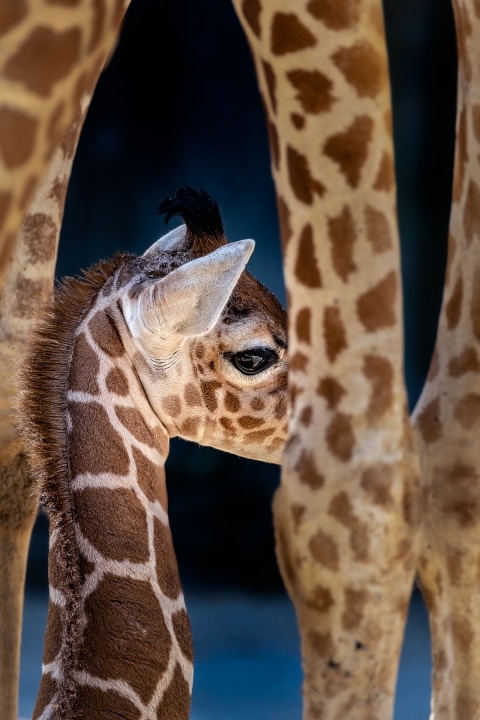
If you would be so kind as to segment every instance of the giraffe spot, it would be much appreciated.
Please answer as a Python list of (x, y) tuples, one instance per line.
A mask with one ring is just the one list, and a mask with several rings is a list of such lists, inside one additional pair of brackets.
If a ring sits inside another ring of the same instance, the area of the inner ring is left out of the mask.
[(123, 371), (118, 368), (112, 368), (108, 373), (106, 380), (106, 386), (108, 391), (112, 393), (123, 397), (127, 396), (129, 392), (129, 388), (128, 381)]
[(45, 637), (44, 642), (43, 661), (44, 665), (53, 662), (62, 648), (62, 612), (60, 607), (51, 601), (49, 601), (48, 608), (48, 612)]
[(326, 27), (332, 30), (340, 30), (352, 27), (358, 22), (360, 6), (357, 0), (342, 0), (340, 3), (339, 0), (310, 0), (307, 6), (308, 12), (318, 20), (322, 21)]
[(254, 443), (263, 444), (277, 429), (272, 427), (264, 430), (255, 431), (247, 433), (246, 437), (247, 443)]
[(32, 718), (34, 720), (38, 720), (43, 714), (48, 705), (52, 704), (55, 700), (55, 696), (58, 691), (58, 687), (56, 681), (47, 673), (42, 674), (41, 682)]
[(440, 411), (440, 399), (437, 395), (431, 402), (427, 404), (418, 417), (417, 426), (425, 443), (430, 444), (436, 442), (442, 435), (442, 429)]
[(468, 430), (472, 429), (477, 426), (480, 420), (480, 394), (471, 392), (467, 394), (456, 403), (454, 414), (456, 420), (460, 423), (462, 427)]
[(333, 417), (326, 430), (325, 437), (328, 448), (332, 454), (342, 462), (347, 462), (351, 459), (355, 445), (355, 438), (351, 424), (350, 416), (338, 412)]
[(323, 325), (324, 333), (325, 347), (326, 353), (330, 363), (334, 362), (342, 351), (347, 348), (347, 340), (345, 328), (341, 318), (340, 309), (335, 306), (327, 306), (324, 311)]
[(125, 351), (116, 327), (108, 313), (100, 310), (90, 321), (88, 326), (93, 339), (96, 345), (110, 357), (119, 357), (123, 355)]
[(263, 60), (262, 62), (262, 66), (271, 107), (275, 116), (277, 112), (276, 80), (276, 76), (271, 64)]
[(332, 92), (333, 88), (333, 83), (326, 75), (317, 70), (310, 71), (301, 69), (296, 69), (286, 73), (288, 80), (297, 92), (296, 98), (305, 113), (317, 115), (323, 112), (328, 112), (335, 101), (335, 98)]
[(460, 275), (457, 280), (452, 293), (445, 307), (445, 313), (449, 330), (453, 330), (458, 324), (460, 320), (463, 300), (463, 277)]
[(342, 47), (332, 55), (332, 60), (344, 76), (346, 80), (355, 90), (359, 97), (375, 98), (385, 84), (386, 76), (385, 64), (382, 58), (372, 45), (366, 40), (360, 40), (350, 47)]
[[(473, 718), (479, 716), (480, 712), (480, 702), (475, 696), (464, 694), (460, 694), (460, 693), (455, 696), (454, 707), (455, 716), (461, 718)], [(466, 652), (462, 649), (458, 649), (455, 656), (461, 656)], [(455, 639), (454, 643), (458, 641)]]
[(50, 190), (49, 194), (49, 198), (54, 200), (58, 207), (63, 207), (65, 201), (68, 184), (68, 181), (65, 177), (64, 179), (56, 178), (53, 183)]
[(480, 19), (480, 0), (474, 0), (474, 5), (473, 3), (474, 8), (475, 16)]
[(306, 508), (302, 505), (298, 504), (294, 504), (290, 507), (294, 526), (294, 531), (298, 533), (299, 526), (305, 514)]
[(216, 395), (216, 389), (221, 388), (221, 384), (217, 381), (201, 381), (200, 385), (203, 398), (205, 405), (210, 412), (216, 412), (218, 405)]
[(123, 440), (117, 431), (112, 427), (107, 412), (101, 404), (96, 402), (69, 402), (68, 407), (72, 422), (72, 428), (69, 439), (70, 449), (70, 460), (72, 477), (76, 477), (80, 473), (91, 473), (95, 475), (102, 473), (125, 476), (129, 471), (129, 460)]
[(364, 115), (355, 118), (350, 126), (344, 131), (331, 136), (326, 142), (324, 146), (324, 153), (338, 165), (348, 184), (353, 188), (358, 187), (361, 177), (361, 173), (368, 156), (368, 147), (372, 137), (374, 124), (372, 119), (368, 116)]
[(396, 319), (395, 304), (397, 296), (397, 279), (395, 271), (390, 271), (384, 279), (380, 281), (372, 288), (361, 295), (357, 301), (357, 311), (360, 321), (365, 328), (367, 332), (375, 332), (378, 330), (395, 325)]
[(277, 199), (277, 204), (278, 212), (282, 243), (282, 247), (284, 254), (288, 243), (292, 235), (292, 232), (290, 220), (290, 211), (287, 204), (281, 195), (278, 194)]
[(298, 340), (307, 344), (311, 344), (311, 312), (310, 308), (305, 307), (300, 310), (297, 315), (296, 320), (296, 332)]
[(392, 188), (394, 184), (395, 178), (394, 166), (393, 159), (390, 153), (384, 151), (377, 175), (373, 185), (374, 189), (381, 191), (389, 192)]
[(242, 0), (242, 13), (248, 25), (256, 37), (261, 38), (261, 29), (260, 18), (262, 10), (260, 0)]
[(480, 364), (476, 349), (471, 346), (466, 348), (459, 354), (451, 359), (449, 363), (449, 375), (452, 377), (459, 377), (470, 372), (478, 372), (480, 369)]
[(37, 132), (38, 121), (33, 117), (21, 110), (17, 110), (4, 105), (0, 110), (0, 155), (7, 169), (13, 169), (25, 163), (32, 155)]
[(317, 42), (316, 38), (311, 32), (298, 18), (294, 13), (288, 13), (276, 12), (273, 18), (271, 30), (271, 50), (274, 55), (283, 55), (297, 52), (306, 48), (315, 46)]
[(172, 614), (172, 623), (177, 641), (184, 656), (191, 662), (193, 662), (193, 649), (190, 622), (187, 613), (185, 609), (182, 609)]
[(455, 23), (458, 28), (457, 37), (458, 69), (460, 74), (459, 77), (462, 78), (462, 73), (464, 78), (460, 81), (470, 83), (472, 76), (472, 65), (467, 41), (473, 30), (468, 12), (467, 7), (462, 4), (456, 8)]
[(310, 173), (310, 169), (307, 158), (289, 145), (287, 147), (287, 166), (290, 184), (297, 199), (306, 204), (311, 205), (313, 201), (313, 193), (317, 193), (322, 198), (326, 190), (323, 184), (313, 178)]
[[(475, 636), (475, 632), (471, 625), (470, 621), (465, 617), (454, 614), (451, 619), (452, 635), (455, 649), (459, 657), (465, 657), (469, 655), (473, 640)], [(477, 699), (475, 706), (478, 713), (479, 705)], [(473, 717), (476, 715), (462, 715), (461, 717)]]
[(65, 124), (63, 120), (65, 109), (65, 103), (61, 100), (54, 108), (48, 120), (47, 127), (47, 138), (48, 148), (46, 152), (47, 159), (51, 157), (58, 146), (65, 128)]
[(362, 488), (367, 494), (375, 505), (385, 508), (393, 506), (392, 487), (392, 471), (390, 466), (382, 464), (378, 464), (368, 468), (362, 473), (360, 483)]
[[(81, 650), (81, 668), (99, 679), (120, 680), (128, 684), (144, 703), (148, 703), (154, 692), (159, 679), (167, 669), (172, 643), (159, 603), (149, 582), (120, 577), (106, 573), (95, 589), (85, 600), (85, 612), (88, 620), (84, 632), (84, 640)], [(116, 702), (109, 706), (113, 717), (139, 717), (128, 701), (112, 692), (112, 698), (119, 697), (120, 708), (117, 716), (113, 712)], [(105, 707), (105, 696), (98, 695), (97, 705), (81, 704), (82, 710), (88, 718), (98, 716), (98, 707)], [(83, 687), (79, 689), (84, 700), (83, 692), (87, 691), (87, 698), (92, 689)], [(77, 694), (77, 702), (81, 701)], [(87, 715), (87, 707), (91, 708)]]
[(24, 219), (22, 228), (23, 232), (23, 238), (26, 248), (28, 260), (32, 264), (51, 262), (54, 261), (57, 247), (57, 228), (51, 217), (43, 213), (29, 213)]
[(250, 406), (252, 410), (257, 411), (263, 411), (265, 408), (265, 403), (262, 399), (258, 397), (254, 397), (250, 403)]
[(104, 558), (122, 561), (127, 560), (134, 563), (146, 562), (149, 558), (147, 520), (145, 511), (134, 491), (130, 488), (126, 489), (122, 488), (111, 489), (107, 488), (87, 487), (74, 493), (74, 510), (77, 524), (80, 531), (91, 544)]
[(33, 309), (50, 297), (51, 293), (51, 282), (49, 278), (45, 277), (39, 280), (35, 280), (25, 277), (18, 276), (15, 283), (14, 298), (11, 310), (13, 316), (17, 318), (31, 318)]
[(325, 482), (324, 476), (318, 471), (313, 453), (304, 449), (301, 454), (295, 466), (295, 468), (301, 482), (306, 485), (312, 490), (317, 490), (323, 486)]
[(313, 609), (320, 613), (328, 612), (335, 603), (331, 590), (320, 585), (315, 587), (308, 597), (307, 600), (307, 605)]
[(12, 196), (10, 192), (4, 191), (0, 191), (0, 230), (2, 229), (5, 223), (5, 220), (7, 216), (11, 206)]
[(357, 239), (355, 224), (350, 208), (345, 205), (339, 215), (327, 219), (328, 233), (331, 245), (331, 252), (333, 268), (339, 277), (347, 283), (349, 274), (355, 272), (357, 267), (353, 260), (353, 256), (354, 246)]
[(91, 34), (88, 48), (90, 52), (93, 52), (99, 44), (104, 36), (104, 28), (106, 16), (106, 11), (105, 0), (97, 0), (92, 8), (93, 14), (91, 24)]
[(190, 713), (191, 695), (189, 685), (185, 679), (180, 665), (177, 663), (174, 670), (172, 678), (164, 693), (156, 714), (156, 720), (172, 720), (172, 708), (175, 708), (175, 714), (180, 720), (190, 718)]
[(198, 359), (201, 360), (204, 358), (205, 354), (205, 346), (201, 343), (199, 343), (195, 349), (195, 354)]
[(364, 356), (363, 373), (371, 385), (371, 392), (367, 412), (367, 420), (372, 423), (382, 418), (389, 409), (393, 401), (393, 381), (394, 375), (392, 366), (389, 360), (380, 356), (370, 355)]
[(219, 421), (222, 427), (228, 431), (230, 432), (234, 432), (235, 428), (233, 422), (230, 418), (222, 417), (221, 417)]
[(476, 235), (480, 240), (480, 189), (476, 182), (470, 179), (468, 186), (466, 199), (464, 207), (463, 220), (464, 233), (469, 245)]
[(306, 406), (302, 411), (299, 419), (301, 424), (305, 426), (305, 427), (309, 427), (311, 425), (313, 416), (313, 410), (312, 406)]
[(202, 398), (200, 393), (197, 387), (192, 383), (187, 383), (184, 392), (184, 396), (186, 404), (190, 407), (202, 407)]
[(58, 33), (46, 26), (41, 26), (35, 28), (5, 65), (3, 74), (9, 79), (20, 82), (30, 91), (42, 97), (48, 97), (57, 82), (69, 76), (72, 69), (79, 59), (81, 43), (81, 33), (79, 28), (74, 28)]
[(165, 413), (171, 417), (178, 417), (181, 413), (182, 408), (179, 397), (175, 395), (171, 395), (166, 397), (162, 399), (162, 408), (165, 412)]
[(313, 557), (317, 562), (333, 572), (338, 571), (339, 567), (339, 553), (337, 545), (333, 539), (327, 534), (321, 530), (318, 530), (311, 538), (309, 542), (309, 548)]
[(154, 546), (156, 562), (157, 579), (162, 593), (168, 598), (176, 600), (181, 592), (181, 585), (170, 529), (169, 527), (164, 525), (156, 518), (154, 518)]
[(376, 209), (369, 205), (366, 205), (365, 211), (366, 237), (371, 246), (374, 253), (379, 254), (392, 248), (393, 244), (388, 220), (384, 213)]
[(480, 142), (480, 104), (474, 104), (472, 111), (472, 122), (473, 130), (476, 140)]
[(195, 438), (197, 437), (200, 425), (200, 419), (197, 417), (185, 419), (180, 426), (181, 436), (187, 439)]
[(29, 11), (25, 0), (15, 0), (13, 1), (0, 4), (0, 37), (5, 34), (21, 22)]
[(116, 405), (115, 408), (115, 413), (122, 424), (131, 435), (139, 442), (154, 448), (156, 448), (158, 444), (155, 440), (154, 434), (151, 428), (146, 423), (140, 412), (136, 408), (124, 407)]
[(300, 113), (290, 113), (290, 118), (294, 127), (298, 130), (302, 130), (304, 127), (306, 122), (304, 116), (299, 114)]
[(238, 423), (240, 427), (246, 430), (252, 430), (257, 428), (265, 424), (265, 420), (262, 418), (255, 418), (251, 416), (242, 416), (238, 418)]
[(480, 269), (476, 267), (474, 274), (472, 290), (471, 308), (470, 308), (473, 331), (476, 339), (480, 339)]
[(350, 631), (356, 629), (361, 625), (363, 618), (365, 606), (368, 600), (368, 593), (364, 590), (356, 590), (352, 588), (346, 588), (344, 594), (344, 610), (341, 617), (342, 626), (345, 630)]
[(290, 359), (289, 365), (290, 371), (294, 372), (298, 371), (299, 372), (305, 372), (308, 365), (308, 357), (304, 354), (300, 352), (296, 352)]
[(98, 717), (98, 708), (108, 708), (110, 717), (113, 718), (128, 718), (128, 720), (140, 720), (141, 716), (141, 711), (128, 699), (113, 690), (101, 689), (96, 687), (85, 685), (77, 685), (75, 693), (75, 697), (76, 705), (81, 708), (86, 717), (93, 718)]
[(465, 172), (468, 160), (467, 125), (467, 118), (465, 105), (463, 103), (459, 111), (456, 144), (454, 160), (454, 171), (452, 197), (455, 202), (460, 202), (463, 189), (465, 177)]
[(267, 129), (269, 141), (269, 145), (271, 152), (272, 158), (275, 168), (279, 169), (280, 159), (280, 144), (277, 130), (274, 123), (267, 118)]
[(68, 384), (69, 389), (75, 391), (82, 391), (96, 396), (100, 391), (97, 380), (98, 375), (100, 368), (100, 364), (96, 353), (86, 339), (85, 333), (81, 333), (77, 338), (75, 342), (69, 371)]
[(369, 538), (368, 525), (360, 520), (355, 514), (353, 510), (351, 501), (346, 492), (341, 492), (332, 498), (328, 510), (328, 514), (333, 517), (350, 532), (350, 546), (355, 558), (360, 561), (368, 559), (369, 549)]
[(139, 487), (146, 497), (148, 501), (153, 503), (157, 501), (161, 504), (162, 508), (166, 511), (168, 507), (164, 468), (154, 463), (143, 454), (140, 450), (133, 446), (132, 451), (136, 469), (136, 476)]
[(335, 409), (340, 403), (343, 396), (346, 392), (342, 385), (334, 378), (328, 376), (320, 379), (316, 392), (326, 400), (327, 405), (330, 410)]
[[(277, 420), (281, 420), (281, 419), (285, 418), (287, 411), (287, 400), (285, 395), (282, 395), (279, 400), (274, 410), (274, 415)], [(285, 384), (285, 388), (288, 386)]]
[(314, 630), (308, 631), (308, 640), (315, 654), (326, 660), (332, 657), (335, 649), (332, 636), (330, 632), (324, 633)]
[(240, 410), (241, 406), (240, 400), (239, 400), (238, 396), (229, 391), (225, 392), (224, 405), (226, 410), (232, 413), (236, 413)]
[(315, 250), (313, 236), (313, 230), (311, 225), (307, 223), (304, 227), (300, 236), (295, 267), (295, 276), (300, 283), (310, 288), (318, 288), (322, 286), (322, 281), (315, 254)]

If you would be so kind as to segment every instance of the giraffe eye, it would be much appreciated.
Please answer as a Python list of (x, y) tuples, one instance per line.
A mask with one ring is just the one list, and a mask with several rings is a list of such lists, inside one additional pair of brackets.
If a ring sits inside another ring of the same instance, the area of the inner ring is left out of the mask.
[(226, 355), (235, 368), (245, 375), (255, 375), (265, 370), (273, 365), (278, 359), (277, 353), (269, 348), (255, 348), (250, 350), (246, 350), (242, 352)]

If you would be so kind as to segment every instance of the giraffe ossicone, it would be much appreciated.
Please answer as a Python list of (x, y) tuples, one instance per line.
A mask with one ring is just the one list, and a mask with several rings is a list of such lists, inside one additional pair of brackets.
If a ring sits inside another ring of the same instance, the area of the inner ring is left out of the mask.
[(78, 279), (65, 280), (34, 336), (23, 376), (20, 409), (24, 435), (50, 518), (49, 580), (50, 595), (41, 686), (34, 714), (36, 720), (105, 717), (110, 713), (139, 718), (188, 719), (193, 675), (191, 635), (169, 527), (164, 468), (170, 438), (177, 435), (241, 455), (278, 463), (286, 436), (287, 376), (285, 311), (270, 292), (243, 269), (254, 247), (250, 240), (227, 244), (216, 205), (203, 193), (184, 188), (162, 206), (164, 213), (182, 214), (186, 223), (153, 245), (142, 257), (124, 254), (95, 266)]

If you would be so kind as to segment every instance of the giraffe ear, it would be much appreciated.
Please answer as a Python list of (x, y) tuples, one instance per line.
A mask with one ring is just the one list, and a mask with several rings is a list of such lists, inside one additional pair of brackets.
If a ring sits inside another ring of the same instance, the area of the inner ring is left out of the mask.
[(208, 332), (214, 327), (230, 296), (252, 252), (255, 244), (253, 240), (243, 240), (224, 245), (207, 255), (191, 261), (179, 267), (144, 290), (133, 300), (127, 299), (124, 306), (124, 315), (133, 337), (151, 354), (161, 356), (169, 353), (185, 337), (199, 336)]
[(159, 239), (154, 243), (144, 252), (143, 257), (157, 254), (160, 252), (172, 252), (183, 245), (186, 233), (186, 225), (183, 224), (173, 229)]

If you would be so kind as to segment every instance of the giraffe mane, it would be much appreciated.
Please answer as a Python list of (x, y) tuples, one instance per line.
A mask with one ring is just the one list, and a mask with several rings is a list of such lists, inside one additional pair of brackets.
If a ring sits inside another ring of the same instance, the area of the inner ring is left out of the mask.
[(101, 290), (112, 275), (128, 262), (136, 258), (132, 255), (119, 253), (109, 260), (99, 262), (76, 278), (68, 277), (58, 284), (51, 302), (40, 313), (40, 320), (32, 334), (27, 359), (19, 374), (19, 397), (17, 411), (21, 421), (22, 432), (30, 463), (40, 494), (40, 498), (61, 538), (58, 547), (56, 561), (65, 580), (62, 589), (66, 602), (62, 612), (69, 621), (63, 622), (60, 654), (63, 678), (58, 697), (59, 717), (72, 717), (72, 707), (77, 687), (73, 675), (78, 659), (77, 649), (80, 632), (80, 558), (77, 550), (71, 506), (66, 421), (66, 400), (68, 376), (75, 331)]

